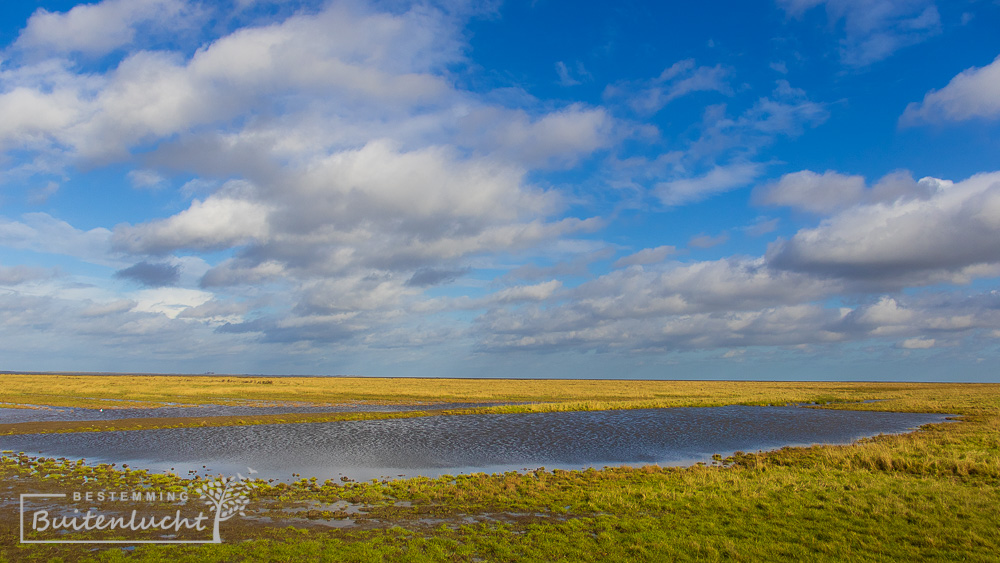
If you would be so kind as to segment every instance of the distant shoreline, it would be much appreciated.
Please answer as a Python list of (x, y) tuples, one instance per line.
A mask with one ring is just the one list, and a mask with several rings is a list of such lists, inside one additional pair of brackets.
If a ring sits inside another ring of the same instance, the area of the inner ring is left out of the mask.
[(255, 373), (221, 373), (213, 372), (191, 373), (113, 372), (81, 371), (44, 371), (0, 370), (0, 374), (23, 375), (35, 375), (129, 377), (227, 377), (250, 378), (349, 378), (384, 379), (443, 380), (486, 380), (503, 381), (512, 380), (535, 381), (586, 381), (685, 382), (781, 383), (889, 383), (912, 384), (927, 383), (985, 385), (991, 385), (997, 383), (988, 381), (912, 380), (888, 379), (723, 379), (701, 378), (611, 378), (589, 377), (562, 378), (552, 377), (532, 377), (456, 376), (443, 377), (429, 376), (337, 374), (277, 374)]

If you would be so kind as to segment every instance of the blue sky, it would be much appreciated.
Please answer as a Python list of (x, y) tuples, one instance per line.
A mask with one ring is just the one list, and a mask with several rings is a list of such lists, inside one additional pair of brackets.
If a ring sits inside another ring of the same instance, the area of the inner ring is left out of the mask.
[(0, 370), (459, 376), (999, 381), (1000, 321), (1000, 4), (983, 0), (778, 0), (758, 3), (290, 1), (107, 0), (96, 3), (24, 1), (0, 7)]

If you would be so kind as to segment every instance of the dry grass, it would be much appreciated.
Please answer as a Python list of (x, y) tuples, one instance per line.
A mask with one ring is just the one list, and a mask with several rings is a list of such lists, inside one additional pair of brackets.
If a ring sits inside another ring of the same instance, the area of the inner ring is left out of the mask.
[(0, 403), (93, 407), (148, 407), (169, 404), (240, 404), (264, 402), (296, 402), (327, 405), (353, 401), (408, 402), (488, 402), (493, 401), (563, 403), (559, 406), (529, 407), (521, 410), (579, 410), (743, 404), (753, 405), (816, 402), (852, 402), (877, 399), (884, 402), (863, 405), (864, 409), (951, 412), (960, 407), (964, 411), (983, 406), (980, 398), (1000, 395), (999, 384), (791, 382), (677, 381), (436, 379), (336, 377), (326, 378), (274, 378), (219, 376), (107, 376), (2, 374), (0, 378)]

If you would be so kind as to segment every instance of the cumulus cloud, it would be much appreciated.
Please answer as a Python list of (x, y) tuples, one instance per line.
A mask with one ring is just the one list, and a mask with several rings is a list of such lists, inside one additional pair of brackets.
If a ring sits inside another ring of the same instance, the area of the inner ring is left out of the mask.
[(616, 131), (615, 122), (604, 108), (589, 108), (580, 104), (573, 104), (563, 109), (551, 112), (535, 119), (523, 111), (507, 110), (495, 107), (484, 107), (471, 111), (458, 121), (462, 132), (461, 142), (510, 158), (516, 162), (529, 166), (565, 166), (574, 164), (582, 157), (609, 146), (622, 135)]
[(660, 318), (641, 318), (595, 319), (569, 309), (545, 310), (535, 307), (523, 308), (515, 312), (491, 312), (477, 319), (477, 333), (481, 336), (479, 347), (491, 351), (527, 350), (546, 351), (577, 350), (661, 352), (740, 346), (775, 346), (795, 344), (844, 341), (844, 336), (826, 329), (840, 318), (839, 313), (814, 306), (785, 306), (750, 312), (735, 312), (722, 315), (701, 314), (665, 316)]
[(1000, 117), (1000, 56), (984, 67), (973, 67), (962, 72), (953, 78), (944, 88), (927, 93), (922, 102), (909, 104), (900, 118), (900, 125), (913, 125), (925, 122), (956, 122), (979, 118), (990, 119)]
[(930, 177), (916, 182), (907, 170), (889, 173), (869, 188), (863, 176), (842, 174), (829, 170), (821, 174), (806, 170), (783, 175), (780, 180), (755, 188), (753, 195), (754, 202), (761, 205), (786, 206), (817, 214), (827, 214), (863, 203), (893, 202), (899, 200), (916, 198), (927, 199), (938, 189), (938, 182)]
[(938, 343), (951, 339), (956, 335), (995, 327), (1000, 321), (1000, 312), (997, 307), (997, 294), (983, 293), (962, 299), (946, 298), (933, 294), (911, 297), (899, 296), (895, 297), (883, 296), (873, 303), (859, 306), (845, 314), (837, 330), (863, 337), (879, 337), (894, 338), (911, 336), (923, 339), (932, 334)]
[(250, 305), (242, 302), (221, 301), (213, 299), (196, 306), (189, 307), (179, 312), (176, 318), (183, 319), (196, 319), (208, 322), (212, 324), (219, 325), (223, 323), (239, 323), (243, 321), (245, 315), (250, 309)]
[(481, 349), (496, 351), (518, 350), (553, 351), (578, 350), (659, 352), (756, 346), (797, 346), (868, 340), (898, 347), (924, 348), (943, 343), (1000, 326), (1000, 294), (989, 292), (958, 300), (934, 294), (904, 298), (885, 297), (853, 308), (823, 306), (817, 302), (845, 291), (844, 284), (801, 274), (788, 275), (768, 268), (763, 260), (728, 260), (679, 265), (657, 273), (636, 267), (619, 270), (574, 289), (564, 303), (546, 306), (531, 304), (491, 309), (479, 317), (474, 328)]
[[(371, 12), (353, 3), (334, 3), (318, 14), (301, 14), (271, 25), (243, 28), (198, 50), (187, 60), (177, 52), (137, 50), (103, 75), (82, 75), (49, 60), (5, 72), (6, 83), (19, 85), (0, 96), (0, 145), (26, 145), (97, 161), (126, 157), (131, 146), (211, 124), (224, 128), (237, 116), (279, 108), (287, 96), (322, 93), (329, 105), (354, 110), (379, 108), (383, 115), (448, 97), (454, 92), (435, 72), (461, 58), (461, 44), (453, 30), (454, 22), (441, 11), (417, 8), (397, 14)], [(145, 5), (151, 2), (107, 2), (74, 10), (106, 9)]]
[(186, 3), (180, 0), (106, 0), (98, 3), (79, 5), (64, 13), (56, 13), (40, 8), (31, 16), (15, 43), (17, 48), (55, 53), (79, 52), (93, 56), (100, 55), (132, 43), (141, 24), (155, 21), (159, 30), (184, 25), (184, 20), (191, 16), (191, 10)]
[(1000, 247), (996, 243), (1000, 230), (1000, 172), (977, 175), (958, 183), (929, 179), (922, 180), (923, 185), (935, 188), (929, 197), (862, 204), (834, 215), (815, 228), (803, 229), (787, 240), (779, 240), (768, 247), (767, 260), (772, 267), (859, 280), (879, 281), (892, 284), (918, 284), (942, 282), (962, 283), (983, 275), (995, 275), (1000, 258)]
[(268, 207), (259, 203), (228, 197), (213, 197), (202, 201), (195, 199), (188, 209), (169, 218), (133, 226), (123, 225), (116, 227), (112, 240), (113, 247), (132, 253), (161, 254), (181, 249), (214, 250), (231, 247), (253, 240), (265, 240), (268, 235)]
[(840, 49), (841, 61), (848, 66), (863, 67), (887, 58), (902, 48), (922, 42), (941, 32), (940, 16), (932, 0), (777, 0), (778, 4), (792, 17), (799, 18), (806, 12), (818, 6), (825, 6), (828, 19), (834, 26), (842, 22), (842, 37)]
[(791, 206), (815, 213), (827, 213), (856, 203), (861, 200), (865, 187), (865, 179), (860, 176), (847, 176), (831, 171), (827, 171), (821, 175), (808, 170), (784, 175), (779, 181), (754, 190), (754, 198), (759, 204)]
[[(671, 244), (642, 249), (614, 261), (614, 247), (586, 235), (607, 223), (566, 212), (591, 205), (576, 189), (549, 183), (551, 170), (616, 160), (623, 139), (667, 141), (652, 126), (626, 122), (598, 105), (537, 100), (521, 88), (465, 89), (468, 44), (459, 14), (424, 3), (381, 11), (385, 4), (337, 3), (235, 30), (192, 50), (142, 50), (144, 25), (163, 16), (176, 29), (185, 15), (164, 12), (180, 0), (108, 0), (59, 14), (36, 12), (0, 72), (0, 150), (51, 177), (112, 162), (137, 189), (183, 185), (173, 200), (164, 191), (131, 196), (168, 200), (173, 208), (107, 229), (80, 230), (45, 213), (0, 220), (0, 244), (18, 249), (65, 254), (111, 267), (117, 277), (146, 287), (114, 295), (90, 278), (51, 291), (79, 299), (0, 295), (5, 346), (22, 326), (46, 332), (46, 339), (70, 337), (78, 351), (98, 343), (114, 352), (140, 349), (177, 354), (237, 354), (248, 345), (315, 353), (477, 340), (481, 349), (676, 350), (810, 344), (878, 337), (896, 343), (922, 339), (946, 346), (956, 334), (1000, 327), (985, 307), (914, 302), (897, 296), (851, 308), (825, 305), (838, 297), (892, 284), (883, 280), (964, 280), (1000, 271), (986, 240), (996, 229), (994, 190), (891, 174), (871, 186), (835, 172), (796, 171), (759, 190), (761, 204), (789, 206), (833, 217), (774, 246), (766, 258), (737, 257), (679, 264)], [(781, 137), (793, 137), (825, 121), (828, 109), (783, 79), (732, 111), (721, 105), (708, 108), (678, 142), (682, 145), (657, 157), (617, 162), (639, 169), (643, 203), (651, 192), (666, 207), (688, 204), (755, 183), (766, 171), (758, 151)], [(685, 60), (672, 65), (654, 79), (613, 85), (605, 98), (647, 116), (696, 91), (734, 96), (732, 69)], [(876, 252), (880, 236), (897, 237), (893, 223), (920, 220), (944, 242), (914, 238), (929, 267)], [(47, 284), (44, 272), (0, 267), (0, 281), (23, 293)], [(831, 259), (832, 249), (904, 274), (886, 277), (858, 275)], [(485, 285), (492, 293), (429, 298), (427, 293), (476, 269), (462, 285)], [(570, 86), (590, 78), (583, 65), (559, 61), (554, 70), (561, 85)], [(758, 236), (776, 229), (778, 220), (762, 218), (744, 231)], [(470, 331), (448, 319), (453, 311), (480, 315)], [(690, 241), (706, 248), (722, 239), (705, 236)], [(952, 253), (960, 239), (974, 248)], [(485, 271), (500, 277), (488, 286)]]
[(795, 273), (778, 271), (768, 268), (762, 259), (747, 259), (731, 258), (718, 260), (675, 265), (664, 270), (656, 269), (647, 270), (636, 266), (612, 272), (576, 288), (573, 295), (578, 301), (574, 307), (604, 316), (641, 316), (651, 314), (683, 314), (732, 310), (749, 310), (760, 307), (801, 303), (822, 297), (841, 288), (842, 284)]
[[(211, 326), (195, 320), (172, 318), (164, 313), (140, 308), (138, 299), (119, 299), (108, 301), (96, 301), (0, 292), (0, 346), (9, 361), (30, 365), (39, 358), (52, 358), (54, 369), (74, 370), (83, 365), (104, 365), (112, 357), (121, 370), (148, 370), (149, 360), (190, 372), (204, 371), (205, 363), (237, 360), (251, 350), (244, 336), (214, 334)], [(177, 300), (164, 295), (156, 296), (149, 294), (140, 296), (148, 307), (160, 303), (165, 309)], [(57, 343), (63, 359), (54, 353), (53, 343)]]

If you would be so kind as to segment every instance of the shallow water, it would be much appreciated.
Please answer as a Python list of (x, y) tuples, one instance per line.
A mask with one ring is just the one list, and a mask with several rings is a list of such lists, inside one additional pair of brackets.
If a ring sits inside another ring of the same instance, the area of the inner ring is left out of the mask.
[(296, 413), (359, 412), (391, 412), (448, 408), (471, 408), (515, 403), (454, 403), (380, 404), (361, 402), (353, 402), (322, 406), (306, 406), (294, 404), (277, 404), (261, 406), (237, 405), (215, 405), (169, 406), (150, 408), (109, 408), (105, 409), (41, 406), (37, 408), (12, 408), (0, 407), (0, 424), (47, 421), (96, 421), (135, 418), (218, 416), (243, 416)]
[(683, 465), (710, 460), (713, 454), (728, 455), (735, 451), (759, 451), (794, 445), (849, 443), (860, 438), (885, 433), (902, 433), (924, 424), (944, 421), (947, 415), (834, 410), (787, 407), (727, 406), (723, 407), (447, 416), (401, 419), (294, 424), (12, 436), (0, 437), (0, 448), (51, 457), (85, 458), (90, 462), (125, 462), (131, 466), (178, 473), (223, 474), (252, 471), (254, 477), (292, 480), (293, 473), (322, 480), (343, 475), (356, 479), (421, 475), (432, 477), (448, 474), (546, 468), (580, 469), (591, 467), (652, 464)]

